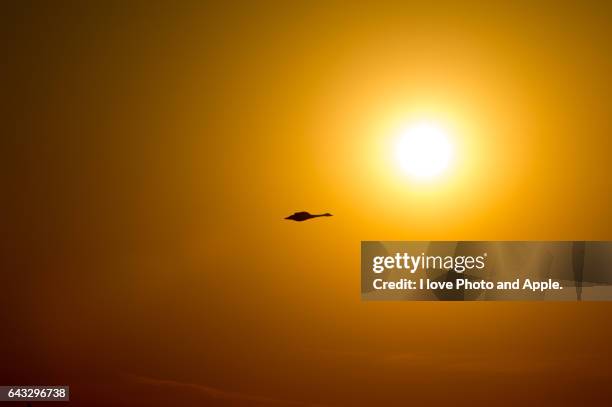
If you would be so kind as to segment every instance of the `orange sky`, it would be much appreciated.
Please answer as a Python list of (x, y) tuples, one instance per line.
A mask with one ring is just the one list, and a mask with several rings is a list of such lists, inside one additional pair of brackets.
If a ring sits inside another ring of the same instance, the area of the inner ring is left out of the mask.
[[(287, 4), (282, 2), (206, 5), (202, 4), (101, 3), (76, 5), (20, 5), (4, 15), (8, 126), (2, 142), (5, 195), (2, 287), (1, 384), (71, 384), (73, 405), (320, 405), (338, 406), (393, 405), (588, 404), (610, 397), (611, 307), (605, 303), (364, 303), (360, 301), (359, 249), (361, 240), (464, 240), (475, 239), (612, 240), (611, 122), (612, 8), (600, 2), (514, 2), (510, 5), (473, 2)], [(450, 126), (458, 160), (450, 173), (430, 184), (417, 185), (399, 174), (388, 148), (396, 123), (424, 118), (437, 120)], [(296, 224), (282, 219), (296, 210), (334, 213), (334, 217)]]

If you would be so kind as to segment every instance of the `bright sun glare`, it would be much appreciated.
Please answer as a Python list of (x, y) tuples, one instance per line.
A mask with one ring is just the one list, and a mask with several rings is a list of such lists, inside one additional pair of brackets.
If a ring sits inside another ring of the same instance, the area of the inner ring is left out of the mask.
[(409, 175), (414, 178), (420, 180), (429, 180), (443, 173), (448, 167), (453, 157), (453, 147), (444, 129), (440, 126), (434, 123), (428, 122), (421, 122), (407, 127), (400, 132), (395, 149), (395, 155), (400, 168)]

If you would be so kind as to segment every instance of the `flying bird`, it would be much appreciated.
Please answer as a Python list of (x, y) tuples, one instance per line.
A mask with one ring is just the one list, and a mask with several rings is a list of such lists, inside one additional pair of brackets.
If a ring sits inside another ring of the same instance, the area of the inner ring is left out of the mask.
[(309, 214), (311, 213), (304, 211), (300, 211), (302, 212), (296, 212), (293, 214), (285, 218), (285, 219), (289, 220), (298, 221), (303, 221), (318, 217), (331, 216), (333, 215), (329, 213), (319, 214)]

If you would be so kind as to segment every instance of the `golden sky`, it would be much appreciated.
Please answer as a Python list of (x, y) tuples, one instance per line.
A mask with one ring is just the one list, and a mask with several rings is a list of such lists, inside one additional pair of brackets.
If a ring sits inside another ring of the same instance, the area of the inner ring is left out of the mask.
[[(107, 2), (66, 5), (21, 4), (4, 14), (7, 119), (3, 139), (6, 218), (3, 236), (3, 294), (2, 384), (71, 384), (74, 405), (330, 405), (490, 405), (595, 403), (610, 396), (611, 308), (607, 303), (364, 303), (360, 301), (359, 249), (361, 240), (612, 240), (611, 117), (612, 8), (604, 2), (480, 2), (263, 2), (241, 3)], [(428, 183), (416, 183), (401, 175), (389, 149), (399, 124), (428, 119), (445, 124), (456, 147), (456, 161), (445, 175)], [(335, 216), (297, 224), (282, 218), (301, 209)]]

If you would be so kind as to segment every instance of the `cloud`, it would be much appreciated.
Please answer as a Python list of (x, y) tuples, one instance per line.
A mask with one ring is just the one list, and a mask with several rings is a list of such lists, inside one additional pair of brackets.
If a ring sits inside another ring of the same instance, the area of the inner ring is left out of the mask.
[(269, 405), (284, 406), (307, 407), (330, 407), (325, 405), (300, 401), (275, 398), (229, 391), (202, 384), (183, 382), (165, 379), (160, 379), (140, 376), (126, 375), (130, 380), (139, 383), (147, 385), (177, 388), (187, 390), (195, 391), (205, 395), (211, 398), (233, 401), (249, 402)]
[(463, 354), (444, 352), (408, 352), (404, 353), (390, 353), (381, 357), (381, 361), (386, 364), (402, 365), (422, 368), (429, 365), (432, 369), (443, 371), (505, 373), (510, 374), (539, 373), (564, 370), (574, 370), (585, 364), (589, 365), (597, 360), (596, 355), (582, 354), (539, 353), (535, 354), (511, 353), (507, 354), (493, 353), (461, 353)]

